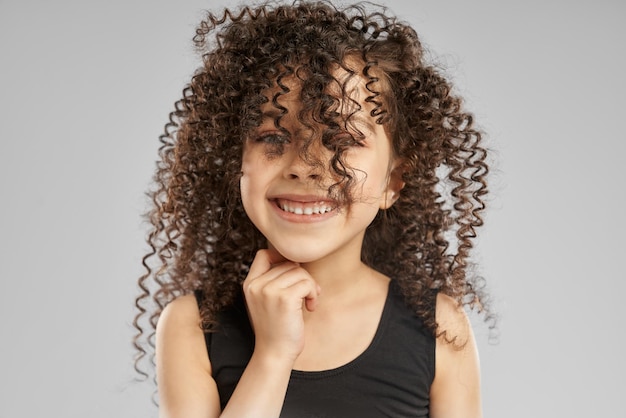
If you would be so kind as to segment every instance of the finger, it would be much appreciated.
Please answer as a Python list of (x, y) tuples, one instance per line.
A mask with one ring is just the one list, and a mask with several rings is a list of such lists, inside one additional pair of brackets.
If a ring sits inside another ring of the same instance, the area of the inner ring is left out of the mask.
[[(303, 299), (314, 297), (319, 293), (319, 286), (306, 270), (298, 266), (289, 267), (286, 263), (272, 269), (268, 272), (256, 279), (250, 280), (248, 284), (244, 283), (244, 290), (247, 294), (273, 298), (276, 297), (285, 301), (290, 300), (298, 303), (302, 303)], [(281, 270), (280, 274), (275, 274), (277, 270)], [(308, 294), (314, 290), (314, 296)]]
[(270, 264), (276, 264), (290, 260), (287, 259), (281, 254), (277, 251), (273, 245), (269, 244), (268, 245), (268, 249), (264, 250), (267, 254), (270, 260)]
[(318, 302), (318, 298), (320, 293), (320, 287), (311, 279), (303, 279), (292, 284), (288, 289), (294, 296), (299, 298), (303, 301), (305, 306), (307, 310), (311, 311), (315, 310)]
[(283, 263), (276, 267), (274, 267), (267, 273), (259, 278), (259, 283), (263, 283), (264, 289), (267, 293), (272, 293), (287, 289), (299, 281), (308, 280), (312, 282), (315, 287), (317, 284), (307, 271), (303, 268), (293, 263)]
[(319, 302), (319, 297), (321, 293), (321, 288), (317, 283), (316, 286), (317, 295), (315, 298), (307, 297), (304, 299), (306, 309), (311, 312), (315, 310)]
[[(298, 264), (286, 262), (273, 267), (268, 270), (255, 277), (251, 271), (244, 281), (243, 284), (244, 293), (257, 293), (257, 291), (262, 291), (266, 292), (276, 287), (276, 284), (267, 288), (268, 284), (271, 284), (276, 281), (281, 282), (281, 280), (285, 280), (285, 278), (280, 278), (291, 271), (299, 268)], [(278, 288), (285, 288), (285, 285), (282, 286), (278, 285)]]
[(270, 270), (274, 264), (277, 264), (281, 262), (288, 261), (281, 255), (275, 250), (265, 249), (258, 250), (253, 261), (250, 267), (248, 277), (254, 278), (259, 276)]

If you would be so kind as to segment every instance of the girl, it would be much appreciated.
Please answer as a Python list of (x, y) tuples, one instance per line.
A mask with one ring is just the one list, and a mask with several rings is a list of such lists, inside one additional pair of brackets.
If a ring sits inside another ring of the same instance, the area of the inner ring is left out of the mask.
[[(446, 80), (424, 61), (422, 48), (413, 29), (380, 11), (370, 12), (359, 5), (340, 10), (328, 3), (300, 1), (289, 5), (267, 5), (209, 16), (199, 26), (194, 40), (202, 54), (203, 66), (195, 73), (165, 128), (152, 198), (155, 207), (149, 215), (153, 228), (148, 240), (152, 250), (143, 260), (148, 272), (138, 281), (143, 293), (137, 298), (138, 362), (146, 355), (142, 319), (148, 316), (152, 330), (146, 340), (155, 350), (161, 417), (464, 417), (481, 417), (479, 370), (475, 341), (463, 307), (484, 309), (481, 294), (468, 270), (468, 258), (485, 203), (487, 167), (479, 133)], [(151, 314), (148, 301), (156, 303)]]

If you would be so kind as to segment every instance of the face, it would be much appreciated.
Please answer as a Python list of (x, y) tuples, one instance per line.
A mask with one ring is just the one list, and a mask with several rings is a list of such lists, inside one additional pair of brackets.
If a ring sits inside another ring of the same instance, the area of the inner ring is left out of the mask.
[[(288, 133), (275, 128), (273, 117), (268, 116), (246, 142), (242, 160), (241, 195), (244, 208), (249, 218), (267, 239), (269, 244), (289, 260), (302, 263), (314, 262), (329, 256), (341, 254), (360, 258), (361, 247), (365, 231), (379, 210), (388, 208), (395, 200), (400, 184), (391, 174), (395, 165), (388, 136), (383, 126), (375, 123), (369, 112), (374, 106), (364, 100), (368, 95), (363, 78), (353, 76), (346, 84), (351, 99), (359, 103), (362, 108), (352, 116), (355, 128), (362, 133), (362, 139), (350, 146), (344, 156), (347, 165), (352, 168), (355, 181), (351, 193), (354, 199), (349, 205), (332, 198), (328, 187), (338, 180), (328, 165), (333, 152), (322, 146), (315, 133), (298, 122), (299, 92), (296, 83), (292, 81), (289, 93), (280, 97), (280, 104), (288, 109), (288, 114), (281, 119), (281, 125)], [(302, 138), (312, 137), (308, 151), (320, 164), (312, 164), (303, 159), (300, 153)], [(261, 109), (269, 115), (274, 109), (271, 102)], [(357, 109), (342, 105), (344, 114), (352, 113)]]

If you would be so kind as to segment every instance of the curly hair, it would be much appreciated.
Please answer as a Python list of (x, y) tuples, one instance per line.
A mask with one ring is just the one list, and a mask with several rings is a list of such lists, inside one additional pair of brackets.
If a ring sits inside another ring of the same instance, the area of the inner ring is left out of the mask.
[[(138, 312), (134, 321), (137, 372), (147, 376), (140, 366), (153, 349), (156, 324), (164, 307), (176, 297), (201, 288), (205, 295), (200, 311), (204, 330), (211, 330), (218, 312), (233, 302), (255, 254), (266, 242), (243, 210), (239, 189), (244, 144), (263, 119), (262, 106), (270, 101), (277, 111), (274, 124), (282, 130), (280, 120), (287, 111), (277, 100), (290, 89), (283, 81), (288, 77), (296, 77), (300, 86), (298, 120), (306, 126), (324, 125), (321, 142), (333, 154), (328, 168), (337, 180), (330, 189), (349, 205), (354, 174), (344, 160), (345, 143), (337, 139), (337, 132), (346, 131), (351, 115), (342, 115), (338, 108), (340, 99), (351, 100), (342, 80), (339, 94), (332, 90), (337, 67), (352, 75), (363, 77), (373, 108), (369, 113), (375, 123), (383, 124), (392, 142), (393, 153), (401, 159), (404, 187), (392, 208), (380, 211), (365, 233), (361, 256), (364, 263), (397, 281), (407, 302), (435, 336), (440, 334), (434, 316), (433, 289), (449, 295), (460, 304), (488, 313), (481, 278), (473, 273), (469, 257), (485, 205), (487, 165), (480, 131), (474, 127), (472, 115), (463, 109), (461, 98), (453, 95), (451, 84), (424, 58), (425, 52), (414, 29), (381, 9), (368, 12), (370, 5), (359, 4), (340, 9), (327, 2), (298, 1), (287, 5), (265, 3), (256, 7), (243, 7), (235, 12), (227, 9), (220, 15), (209, 13), (196, 30), (194, 42), (204, 62), (184, 90), (162, 134), (153, 188), (149, 195), (154, 206), (147, 215), (152, 226), (147, 241), (152, 250), (142, 258), (146, 273), (138, 281), (141, 292), (135, 302)], [(359, 141), (359, 133), (352, 130), (351, 139)]]

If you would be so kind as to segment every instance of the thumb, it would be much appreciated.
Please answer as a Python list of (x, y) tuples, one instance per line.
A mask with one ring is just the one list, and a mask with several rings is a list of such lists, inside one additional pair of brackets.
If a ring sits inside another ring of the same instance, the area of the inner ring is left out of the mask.
[(264, 249), (258, 250), (252, 263), (249, 270), (249, 277), (254, 278), (259, 276), (270, 270), (274, 265), (279, 264), (288, 260), (283, 257), (279, 252), (272, 248), (270, 249)]
[(265, 251), (267, 255), (266, 256), (270, 264), (275, 265), (273, 264), (278, 264), (289, 260), (287, 259), (280, 253), (276, 249), (271, 243), (268, 243), (268, 246), (267, 250), (262, 250), (260, 251)]

